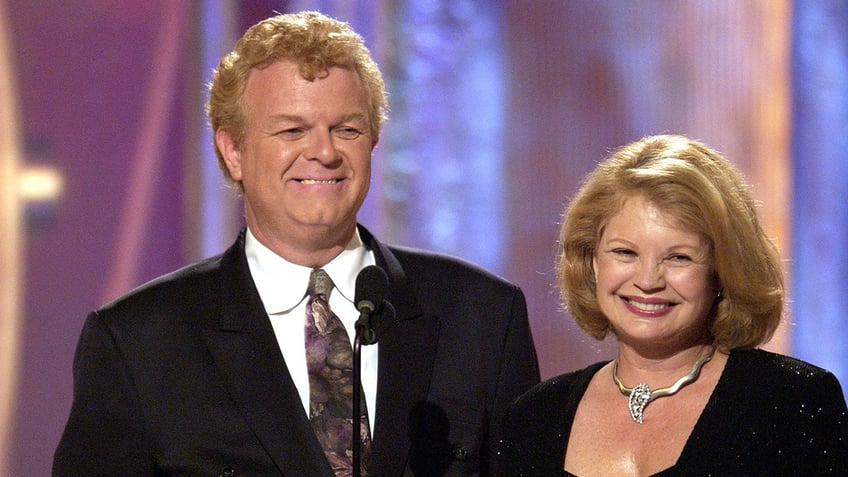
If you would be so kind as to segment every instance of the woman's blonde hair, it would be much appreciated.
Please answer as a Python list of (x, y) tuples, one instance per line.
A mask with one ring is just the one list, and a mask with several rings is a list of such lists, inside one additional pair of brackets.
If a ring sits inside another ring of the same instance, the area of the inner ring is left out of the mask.
[(587, 177), (564, 213), (559, 237), (560, 253), (557, 280), (566, 308), (581, 328), (594, 338), (602, 340), (610, 330), (610, 323), (599, 307), (596, 291), (593, 260), (602, 231), (610, 218), (618, 212), (627, 198), (639, 195), (675, 218), (684, 227), (707, 238), (711, 246), (710, 258), (716, 281), (720, 285), (708, 326), (717, 346), (724, 350), (756, 347), (771, 338), (782, 317), (785, 295), (783, 274), (778, 251), (759, 225), (754, 201), (742, 176), (720, 153), (699, 142), (678, 135), (659, 135), (646, 137), (617, 149)]

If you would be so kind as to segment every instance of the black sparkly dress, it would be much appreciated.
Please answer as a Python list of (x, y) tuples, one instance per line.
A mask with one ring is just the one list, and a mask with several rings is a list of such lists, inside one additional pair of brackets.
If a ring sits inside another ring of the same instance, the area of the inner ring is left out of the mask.
[[(655, 476), (848, 476), (848, 411), (839, 382), (832, 373), (797, 359), (760, 350), (731, 351), (725, 368), (707, 404), (675, 464)], [(510, 409), (504, 424), (504, 436), (499, 467), (503, 476), (571, 476), (562, 467), (570, 431), (578, 405), (592, 377), (607, 362), (600, 362), (578, 371), (555, 377), (537, 385), (517, 400)]]

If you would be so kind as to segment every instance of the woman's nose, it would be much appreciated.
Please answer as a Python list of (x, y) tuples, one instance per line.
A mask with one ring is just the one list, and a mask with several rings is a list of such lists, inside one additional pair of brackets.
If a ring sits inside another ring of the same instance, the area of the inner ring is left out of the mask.
[(664, 278), (663, 267), (662, 263), (651, 261), (640, 261), (634, 280), (635, 285), (642, 291), (651, 291), (664, 288), (665, 284)]

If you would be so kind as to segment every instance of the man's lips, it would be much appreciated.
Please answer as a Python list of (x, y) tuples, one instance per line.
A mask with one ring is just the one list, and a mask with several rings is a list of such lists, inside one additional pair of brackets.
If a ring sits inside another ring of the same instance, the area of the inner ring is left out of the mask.
[(297, 181), (305, 185), (332, 185), (341, 181), (338, 179), (301, 179)]

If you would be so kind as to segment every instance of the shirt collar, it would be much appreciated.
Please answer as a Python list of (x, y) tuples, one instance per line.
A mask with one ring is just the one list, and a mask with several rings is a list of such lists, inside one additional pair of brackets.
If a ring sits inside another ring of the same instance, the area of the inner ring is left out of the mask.
[[(285, 260), (258, 241), (248, 227), (245, 239), (245, 252), (251, 274), (267, 313), (272, 314), (284, 313), (290, 311), (300, 303), (305, 296), (311, 269)], [(335, 290), (352, 303), (355, 298), (355, 285), (356, 277), (362, 268), (375, 263), (373, 255), (367, 250), (362, 241), (357, 228), (344, 250), (323, 268), (333, 280)]]

